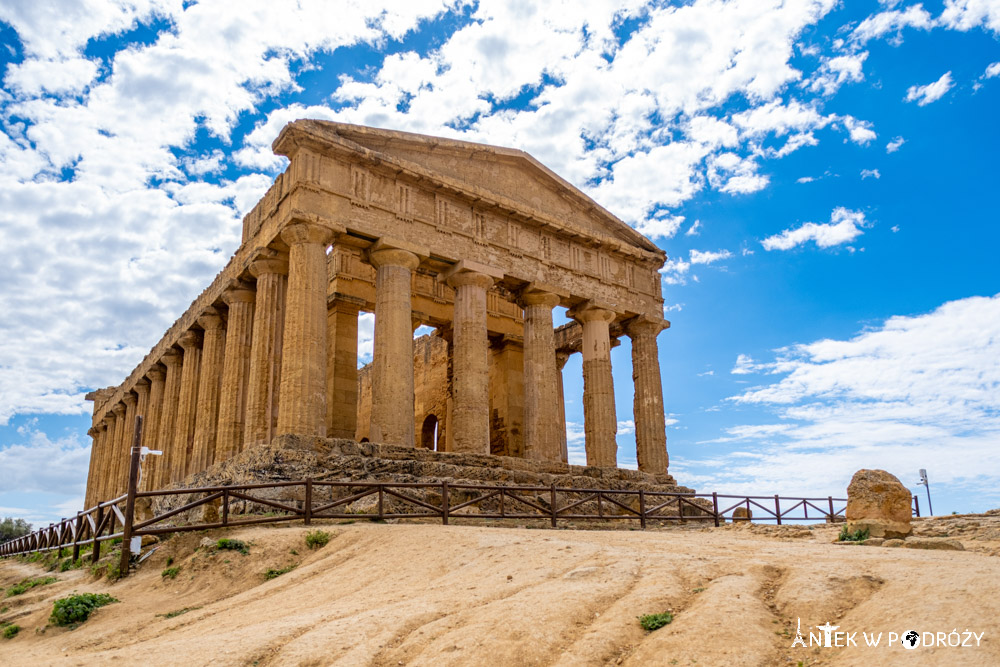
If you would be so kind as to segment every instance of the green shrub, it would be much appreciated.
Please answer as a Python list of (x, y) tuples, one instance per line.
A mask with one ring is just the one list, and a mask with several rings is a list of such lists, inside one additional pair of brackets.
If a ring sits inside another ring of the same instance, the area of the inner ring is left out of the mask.
[(308, 533), (305, 537), (305, 544), (311, 549), (321, 548), (329, 543), (331, 536), (328, 532), (320, 530), (316, 530)]
[(863, 542), (869, 538), (869, 532), (868, 528), (855, 530), (853, 533), (848, 531), (846, 524), (841, 530), (837, 541)]
[(79, 559), (75, 561), (70, 557), (62, 562), (59, 568), (59, 572), (65, 572), (74, 569), (78, 569), (82, 567), (82, 560)]
[(221, 550), (230, 550), (237, 551), (244, 555), (249, 555), (249, 548), (247, 544), (241, 540), (235, 539), (223, 538), (218, 540), (216, 547)]
[(265, 576), (266, 580), (270, 580), (289, 572), (295, 568), (295, 564), (279, 569), (275, 569), (273, 568), (269, 569), (265, 572)]
[(178, 616), (193, 610), (201, 609), (200, 605), (195, 607), (185, 608), (166, 613), (167, 614), (157, 614), (157, 616), (167, 619), (174, 618)]
[(180, 573), (181, 569), (180, 567), (169, 567), (171, 568), (164, 569), (161, 574), (161, 577), (165, 579), (174, 579)]
[(673, 618), (672, 614), (669, 612), (665, 612), (658, 614), (648, 614), (639, 617), (640, 625), (648, 632), (652, 632), (672, 622)]
[(34, 587), (46, 585), (57, 581), (57, 577), (46, 577), (38, 579), (26, 579), (8, 589), (6, 596), (9, 597), (22, 594)]
[(174, 560), (172, 556), (169, 556), (166, 560), (166, 566), (168, 567), (172, 565)]
[(60, 599), (55, 601), (53, 611), (49, 619), (52, 624), (59, 626), (76, 626), (86, 621), (96, 608), (120, 601), (107, 594), (83, 593)]
[(3, 635), (4, 639), (13, 639), (19, 632), (21, 628), (17, 625), (7, 625), (3, 630)]

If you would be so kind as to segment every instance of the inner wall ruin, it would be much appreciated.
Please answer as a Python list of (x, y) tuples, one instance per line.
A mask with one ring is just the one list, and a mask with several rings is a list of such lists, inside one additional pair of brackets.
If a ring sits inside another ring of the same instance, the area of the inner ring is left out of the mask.
[[(587, 466), (616, 468), (617, 422), (610, 351), (622, 335), (631, 338), (637, 458), (640, 472), (666, 476), (668, 463), (657, 335), (665, 328), (659, 272), (666, 258), (662, 250), (523, 151), (325, 121), (299, 120), (284, 127), (272, 148), (291, 162), (244, 220), (242, 243), (228, 263), (121, 385), (93, 391), (92, 451), (85, 506), (124, 494), (136, 415), (144, 418), (143, 444), (164, 454), (146, 459), (142, 489), (163, 488), (283, 435), (340, 438), (443, 452), (504, 455), (548, 465), (568, 460), (561, 370), (571, 354), (582, 353)], [(358, 315), (363, 311), (375, 314), (373, 362), (358, 370)], [(574, 322), (554, 329), (551, 310), (563, 306)], [(420, 325), (432, 326), (434, 334), (413, 340)]]

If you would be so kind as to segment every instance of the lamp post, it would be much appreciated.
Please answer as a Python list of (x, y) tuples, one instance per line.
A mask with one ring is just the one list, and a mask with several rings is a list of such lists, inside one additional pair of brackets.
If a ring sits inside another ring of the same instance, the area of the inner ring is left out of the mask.
[(931, 499), (929, 489), (929, 484), (926, 469), (920, 469), (919, 472), (920, 478), (920, 482), (918, 482), (918, 485), (924, 485), (927, 493), (928, 503), (929, 516), (933, 516), (933, 511), (931, 503)]

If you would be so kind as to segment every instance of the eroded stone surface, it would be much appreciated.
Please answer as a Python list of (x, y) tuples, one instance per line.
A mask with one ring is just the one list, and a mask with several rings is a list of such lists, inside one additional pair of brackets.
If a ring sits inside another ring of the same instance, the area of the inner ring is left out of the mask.
[(845, 512), (848, 531), (867, 530), (870, 537), (895, 538), (904, 538), (911, 534), (912, 496), (909, 490), (893, 475), (883, 470), (874, 470), (862, 469), (855, 473), (848, 487), (848, 500)]

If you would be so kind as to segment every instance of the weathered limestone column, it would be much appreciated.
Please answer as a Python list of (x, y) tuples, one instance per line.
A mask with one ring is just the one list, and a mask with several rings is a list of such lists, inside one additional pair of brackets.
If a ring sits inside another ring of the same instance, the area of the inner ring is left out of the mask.
[(327, 437), (354, 439), (357, 427), (358, 378), (357, 373), (358, 320), (359, 310), (358, 304), (336, 297), (327, 309)]
[(85, 496), (84, 510), (92, 506), (92, 500), (95, 494), (97, 477), (98, 463), (99, 430), (92, 426), (87, 433), (92, 439), (92, 443), (90, 455), (88, 475)]
[(561, 352), (557, 352), (556, 357), (558, 396), (558, 404), (556, 413), (558, 417), (559, 439), (561, 454), (561, 461), (568, 464), (568, 446), (566, 428), (565, 403), (563, 377), (563, 370), (569, 358), (569, 353)]
[(494, 281), (494, 276), (476, 270), (460, 269), (446, 278), (447, 284), (456, 290), (453, 320), (453, 386), (452, 435), (453, 451), (490, 454), (489, 355), (489, 343), (487, 333), (487, 291)]
[(171, 347), (160, 360), (166, 368), (166, 374), (162, 406), (160, 414), (157, 442), (163, 453), (156, 465), (155, 488), (163, 488), (174, 481), (173, 472), (176, 466), (176, 460), (180, 455), (174, 446), (175, 425), (181, 386), (181, 376), (182, 354)]
[(111, 408), (115, 419), (114, 441), (111, 451), (111, 482), (110, 494), (106, 501), (120, 494), (122, 488), (123, 462), (127, 426), (126, 419), (127, 408), (124, 402), (119, 402)]
[[(151, 448), (150, 444), (153, 439), (150, 435), (148, 419), (150, 387), (150, 381), (144, 377), (138, 380), (134, 386), (134, 390), (138, 397), (136, 406), (135, 415), (143, 417), (142, 439), (140, 445)], [(148, 481), (148, 466), (149, 460), (155, 457), (148, 457), (146, 461), (142, 466), (142, 478), (140, 481), (140, 490), (145, 490), (142, 488)]]
[(131, 448), (134, 440), (136, 418), (136, 411), (138, 400), (136, 396), (133, 392), (129, 391), (124, 394), (123, 398), (126, 408), (124, 420), (125, 427), (121, 439), (120, 451), (119, 455), (120, 465), (119, 479), (121, 480), (121, 493), (125, 493), (127, 489), (129, 470)]
[(100, 486), (99, 503), (108, 500), (112, 497), (114, 483), (113, 456), (116, 437), (115, 430), (117, 421), (114, 414), (106, 414), (103, 419), (103, 423), (105, 427), (104, 440), (102, 448), (102, 478)]
[[(166, 371), (161, 365), (157, 364), (152, 366), (147, 373), (150, 383), (148, 406), (144, 427), (146, 446), (153, 450), (163, 450), (164, 448), (160, 439), (160, 420), (163, 409)], [(143, 490), (156, 490), (157, 474), (164, 456), (148, 456), (144, 464), (143, 485)]]
[(88, 509), (102, 500), (107, 487), (108, 469), (108, 443), (109, 439), (108, 422), (106, 417), (97, 426), (98, 432), (98, 447), (97, 476), (95, 482), (95, 494), (92, 500), (92, 504), (88, 506)]
[(269, 442), (274, 434), (274, 424), (279, 404), (279, 388), (288, 264), (286, 259), (269, 258), (259, 259), (252, 263), (250, 271), (257, 279), (247, 397), (243, 448)]
[(277, 433), (316, 436), (325, 436), (327, 412), (327, 317), (326, 296), (328, 287), (326, 246), (333, 240), (334, 232), (330, 228), (311, 223), (295, 222), (282, 230), (281, 237), (289, 246), (289, 267), (282, 358), (281, 383)]
[(225, 355), (220, 394), (215, 461), (227, 460), (242, 450), (247, 400), (247, 382), (249, 374), (251, 353), (251, 342), (256, 294), (252, 289), (237, 288), (224, 292), (222, 299), (229, 307), (225, 347)]
[(560, 391), (559, 372), (557, 368), (552, 310), (561, 300), (557, 294), (540, 290), (526, 290), (521, 296), (521, 304), (524, 310), (524, 400), (525, 458), (533, 460), (556, 462), (562, 460), (558, 418), (553, 418), (560, 413)]
[(574, 308), (570, 315), (583, 326), (583, 341), (582, 345), (584, 388), (584, 410), (587, 465), (601, 467), (616, 467), (617, 442), (616, 444), (617, 422), (610, 352), (609, 324), (616, 318), (614, 311), (586, 304), (581, 308)]
[(180, 388), (174, 433), (173, 447), (176, 454), (172, 468), (173, 480), (181, 480), (193, 471), (193, 451), (195, 420), (198, 402), (198, 385), (200, 373), (202, 350), (202, 332), (190, 330), (182, 334), (178, 342), (184, 351), (183, 358)]
[(208, 308), (197, 320), (204, 330), (200, 373), (198, 386), (193, 449), (194, 453), (189, 473), (204, 470), (214, 462), (216, 443), (216, 430), (218, 422), (219, 404), (225, 354), (225, 342), (226, 332), (222, 318), (214, 308)]
[(370, 252), (370, 260), (376, 269), (376, 295), (373, 352), (372, 387), (372, 402), (369, 437), (372, 442), (414, 447), (414, 376), (411, 316), (411, 287), (412, 273), (421, 261), (415, 253), (400, 249), (386, 248)]
[(626, 326), (625, 331), (631, 339), (634, 389), (634, 416), (638, 466), (641, 471), (652, 473), (667, 473), (668, 457), (666, 446), (665, 419), (657, 340), (657, 334), (669, 326), (667, 321), (637, 317)]

